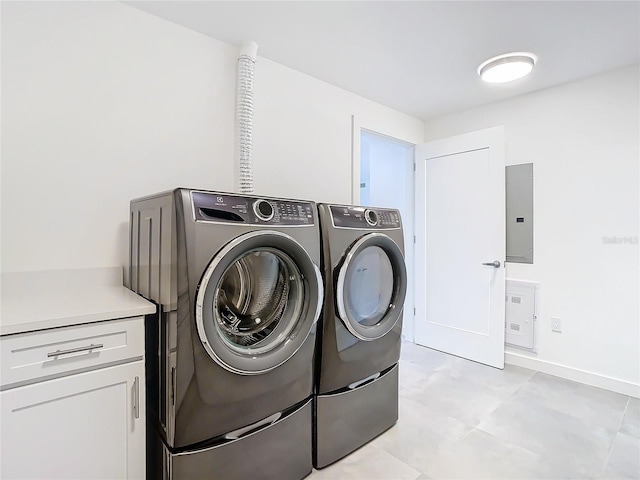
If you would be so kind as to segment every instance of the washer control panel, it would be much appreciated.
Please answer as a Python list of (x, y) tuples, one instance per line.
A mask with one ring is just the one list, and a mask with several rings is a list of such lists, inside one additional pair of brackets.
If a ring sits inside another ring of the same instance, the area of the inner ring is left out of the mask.
[(275, 225), (313, 225), (315, 205), (311, 202), (305, 202), (290, 200), (285, 200), (211, 192), (191, 191), (191, 196), (194, 217), (195, 221), (225, 223), (253, 224), (260, 225), (266, 224)]
[(391, 209), (371, 208), (355, 206), (330, 206), (331, 214), (334, 226), (340, 228), (375, 229), (392, 229), (401, 227), (401, 221), (400, 212), (395, 209)]

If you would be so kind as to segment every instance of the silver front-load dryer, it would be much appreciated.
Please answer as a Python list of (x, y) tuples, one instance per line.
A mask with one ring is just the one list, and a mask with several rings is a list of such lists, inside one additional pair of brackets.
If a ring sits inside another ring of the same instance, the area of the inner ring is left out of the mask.
[(131, 288), (159, 305), (158, 317), (147, 320), (147, 392), (149, 419), (148, 442), (148, 477), (180, 480), (208, 478), (302, 478), (311, 471), (313, 362), (317, 322), (322, 304), (323, 284), (319, 269), (320, 258), (319, 229), (316, 205), (312, 202), (250, 196), (188, 189), (179, 189), (131, 201)]
[(390, 427), (398, 420), (398, 364), (401, 342), (402, 315), (407, 285), (407, 277), (403, 251), (403, 235), (400, 214), (396, 209), (319, 204), (325, 283), (325, 301), (318, 344), (319, 351), (316, 378), (314, 446), (314, 465), (319, 468), (327, 466), (363, 445)]

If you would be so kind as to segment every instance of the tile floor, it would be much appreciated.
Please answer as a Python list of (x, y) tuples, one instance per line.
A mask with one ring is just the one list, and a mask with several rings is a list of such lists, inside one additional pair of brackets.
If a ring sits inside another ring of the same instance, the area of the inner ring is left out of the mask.
[(406, 342), (402, 346), (400, 366), (400, 384), (399, 421), (394, 427), (342, 460), (307, 477), (312, 480), (443, 479), (640, 479), (640, 403), (638, 399), (510, 365), (498, 370)]

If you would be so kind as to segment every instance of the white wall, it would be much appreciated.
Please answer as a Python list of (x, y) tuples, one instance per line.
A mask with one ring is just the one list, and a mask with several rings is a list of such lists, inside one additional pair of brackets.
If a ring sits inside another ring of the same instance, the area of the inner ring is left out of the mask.
[[(507, 361), (628, 393), (638, 396), (640, 380), (639, 249), (639, 132), (640, 79), (637, 65), (565, 85), (438, 119), (425, 125), (425, 140), (432, 140), (498, 125), (505, 126), (507, 164), (534, 163), (534, 261), (533, 265), (507, 264), (507, 277), (541, 282), (538, 355), (508, 348)], [(553, 333), (550, 326), (551, 315), (563, 318), (563, 333)], [(628, 243), (606, 244), (603, 237), (626, 238)]]
[[(2, 2), (2, 176), (1, 181), (2, 271), (20, 271), (126, 265), (129, 199), (179, 186), (231, 191), (234, 187), (234, 117), (236, 48), (209, 38), (117, 2)], [(256, 193), (337, 202), (349, 202), (352, 194), (351, 163), (352, 115), (386, 126), (409, 136), (422, 136), (423, 122), (259, 57), (256, 71), (254, 152)]]
[[(352, 193), (352, 116), (356, 116), (364, 123), (377, 125), (381, 130), (397, 133), (400, 138), (406, 137), (422, 139), (424, 125), (422, 121), (393, 110), (271, 61), (260, 58), (256, 66), (254, 141), (255, 192), (271, 195), (313, 199), (324, 202), (351, 203)], [(359, 162), (359, 150), (355, 157)]]

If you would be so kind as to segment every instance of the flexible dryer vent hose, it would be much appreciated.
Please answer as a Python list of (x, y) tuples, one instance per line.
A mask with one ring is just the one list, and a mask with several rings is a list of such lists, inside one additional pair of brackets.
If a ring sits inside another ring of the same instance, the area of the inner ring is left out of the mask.
[(236, 156), (238, 168), (238, 189), (240, 193), (246, 193), (250, 194), (254, 192), (252, 156), (253, 114), (253, 81), (257, 50), (257, 43), (249, 42), (241, 45), (237, 65), (236, 112)]

